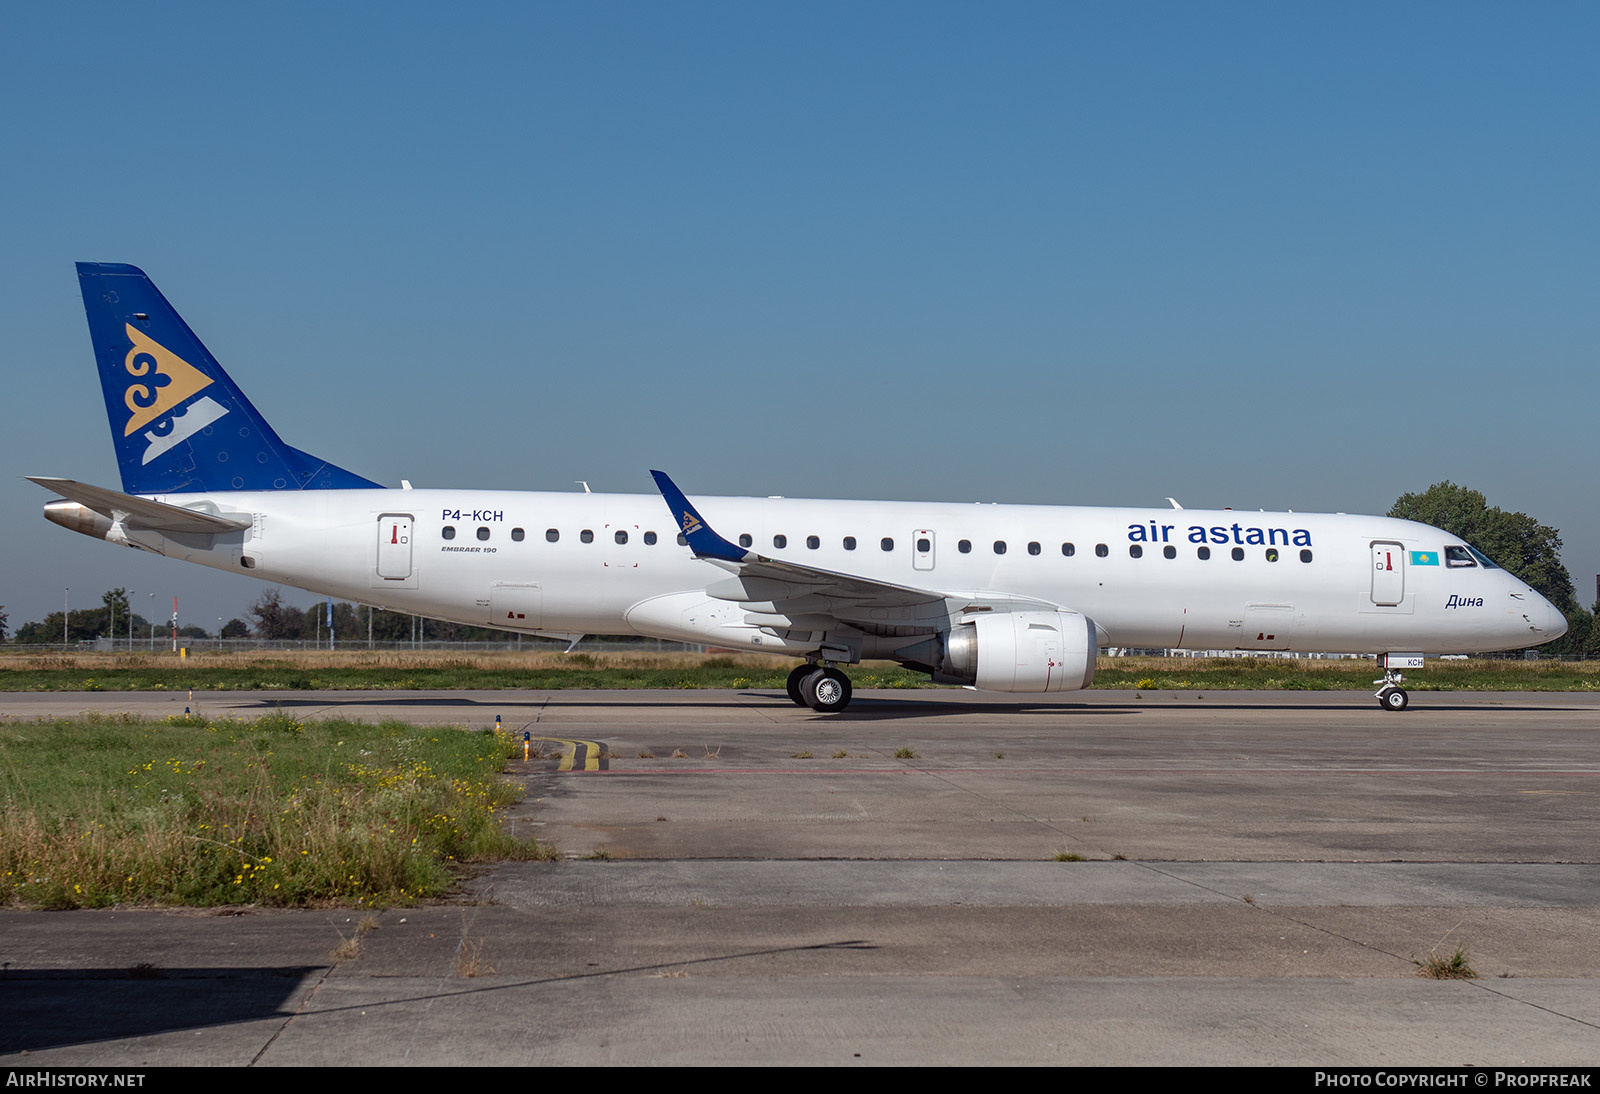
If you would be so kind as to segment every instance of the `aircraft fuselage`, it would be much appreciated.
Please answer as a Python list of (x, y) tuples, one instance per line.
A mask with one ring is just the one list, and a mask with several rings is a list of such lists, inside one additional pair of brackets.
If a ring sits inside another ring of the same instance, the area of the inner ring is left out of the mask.
[[(944, 594), (952, 602), (1023, 598), (1077, 611), (1094, 620), (1102, 647), (1460, 653), (1535, 644), (1560, 634), (1566, 623), (1544, 599), (1501, 568), (1446, 559), (1446, 549), (1462, 541), (1409, 520), (1352, 515), (728, 497), (696, 502), (719, 532), (770, 558)], [(710, 597), (705, 590), (723, 575), (678, 542), (678, 529), (660, 496), (455, 490), (320, 490), (153, 495), (154, 500), (251, 522), (249, 527), (218, 536), (126, 530), (128, 544), (169, 556), (386, 609), (524, 633), (630, 634), (805, 655), (817, 644), (796, 638), (795, 614), (767, 619), (750, 604)], [(913, 608), (883, 609), (883, 633), (860, 638), (863, 657), (889, 657), (928, 615)]]

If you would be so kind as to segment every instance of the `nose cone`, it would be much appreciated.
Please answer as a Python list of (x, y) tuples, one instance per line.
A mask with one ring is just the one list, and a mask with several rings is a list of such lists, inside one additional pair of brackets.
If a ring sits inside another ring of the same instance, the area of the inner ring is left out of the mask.
[(1549, 641), (1560, 637), (1565, 634), (1568, 629), (1568, 624), (1563, 614), (1550, 602), (1542, 597), (1538, 597), (1545, 610), (1545, 622), (1541, 630), (1543, 636), (1541, 641)]
[(1567, 632), (1568, 626), (1565, 616), (1554, 604), (1523, 582), (1507, 574), (1506, 596), (1505, 635), (1514, 645), (1507, 648), (1526, 648), (1541, 645), (1559, 638)]

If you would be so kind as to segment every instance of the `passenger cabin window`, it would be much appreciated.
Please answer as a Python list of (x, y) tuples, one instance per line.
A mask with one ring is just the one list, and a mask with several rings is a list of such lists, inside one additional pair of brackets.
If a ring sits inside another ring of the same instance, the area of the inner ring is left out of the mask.
[(688, 542), (686, 536), (680, 532), (676, 537), (676, 541), (679, 546), (687, 546)]
[(848, 551), (855, 551), (857, 544), (856, 538), (852, 536), (846, 536), (843, 540), (843, 548)]
[(820, 540), (818, 536), (812, 535), (807, 537), (806, 542), (807, 549), (815, 550), (820, 548)]
[(1275, 548), (1268, 548), (1265, 553), (1266, 561), (1273, 563), (1279, 561), (1279, 551)]
[(1108, 546), (1103, 543), (1096, 545), (1095, 550), (1096, 556), (1104, 558), (1108, 556), (1109, 552)]
[(958, 551), (963, 554), (971, 553), (972, 545), (969, 540), (963, 539), (958, 542)]
[(559, 531), (555, 528), (551, 528), (546, 530), (545, 537), (547, 542), (554, 543), (559, 541), (560, 535)]
[(919, 538), (916, 542), (916, 549), (920, 554), (925, 554), (931, 551), (931, 541), (925, 537)]
[(1168, 544), (1163, 549), (1163, 554), (1166, 559), (1176, 559), (1177, 550), (1175, 546)]
[(894, 540), (890, 537), (883, 537), (880, 542), (881, 551), (890, 552), (894, 550)]
[(787, 539), (785, 535), (781, 534), (773, 535), (772, 543), (774, 548), (781, 549), (786, 547), (787, 543)]
[(478, 540), (483, 541), (487, 541), (490, 537), (491, 533), (489, 528), (485, 526), (480, 526), (477, 530), (476, 535)]
[(753, 546), (753, 538), (750, 534), (746, 533), (740, 535), (738, 541), (740, 546), (744, 548), (749, 548)]
[(594, 535), (593, 530), (585, 529), (580, 532), (580, 540), (584, 543), (592, 543), (594, 539)]
[(1064, 542), (1061, 546), (1061, 552), (1064, 557), (1071, 557), (1075, 555), (1075, 545), (1070, 542)]
[(452, 540), (455, 538), (456, 530), (453, 526), (447, 526), (449, 525), (443, 527), (441, 534), (444, 540)]
[(1447, 546), (1445, 550), (1446, 566), (1450, 568), (1467, 567), (1475, 567), (1476, 563), (1471, 554), (1466, 548), (1459, 546)]
[(1302, 549), (1299, 554), (1300, 560), (1304, 563), (1310, 563), (1313, 558), (1313, 552), (1308, 549)]
[(648, 531), (644, 533), (643, 540), (646, 545), (655, 545), (658, 540), (657, 534), (653, 531)]
[(1138, 544), (1130, 544), (1129, 549), (1129, 556), (1133, 558), (1138, 558), (1142, 557), (1142, 546)]
[(624, 530), (620, 530), (614, 533), (614, 539), (617, 544), (622, 545), (627, 543), (629, 538), (628, 532)]
[(1232, 558), (1236, 561), (1243, 561), (1245, 554), (1243, 547), (1236, 547), (1232, 549)]
[(1027, 549), (1029, 554), (1033, 556), (1037, 556), (1041, 554), (1042, 549), (1040, 544), (1037, 542), (1030, 542)]
[(1201, 546), (1197, 548), (1197, 558), (1201, 560), (1209, 560), (1211, 556), (1211, 549), (1207, 546)]
[(1008, 549), (1005, 541), (996, 540), (993, 544), (993, 550), (996, 555), (1004, 555)]
[(511, 538), (514, 542), (522, 542), (525, 538), (525, 530), (519, 527), (512, 529)]

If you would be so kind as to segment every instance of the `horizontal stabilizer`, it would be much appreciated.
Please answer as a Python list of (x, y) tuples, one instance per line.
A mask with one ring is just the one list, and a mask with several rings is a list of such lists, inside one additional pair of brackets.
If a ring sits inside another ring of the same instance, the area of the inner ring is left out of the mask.
[(29, 480), (128, 528), (170, 532), (218, 534), (249, 528), (253, 522), (250, 516), (224, 516), (176, 506), (62, 478), (29, 476)]

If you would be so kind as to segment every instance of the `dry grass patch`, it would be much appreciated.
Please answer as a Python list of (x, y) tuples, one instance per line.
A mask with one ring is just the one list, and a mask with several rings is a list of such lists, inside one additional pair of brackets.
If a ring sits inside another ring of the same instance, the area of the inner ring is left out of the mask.
[(494, 974), (496, 970), (482, 957), (483, 940), (464, 938), (457, 953), (454, 966), (455, 975), (462, 978), (471, 978)]
[(1421, 959), (1412, 959), (1417, 969), (1417, 975), (1426, 978), (1440, 980), (1479, 980), (1479, 974), (1470, 966), (1468, 953), (1464, 944), (1458, 944), (1451, 950), (1442, 953), (1439, 948), (1446, 945), (1448, 934)]

